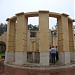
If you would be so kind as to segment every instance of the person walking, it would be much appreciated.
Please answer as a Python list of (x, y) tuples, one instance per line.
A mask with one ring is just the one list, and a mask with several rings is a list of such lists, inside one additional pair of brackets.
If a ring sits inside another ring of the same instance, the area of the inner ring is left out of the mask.
[(56, 45), (56, 63), (59, 59), (59, 55), (58, 50)]
[(53, 45), (51, 49), (51, 50), (52, 62), (54, 64), (55, 64), (55, 60), (56, 52), (56, 47), (55, 49)]
[(51, 63), (51, 48), (50, 46), (49, 55), (49, 63)]

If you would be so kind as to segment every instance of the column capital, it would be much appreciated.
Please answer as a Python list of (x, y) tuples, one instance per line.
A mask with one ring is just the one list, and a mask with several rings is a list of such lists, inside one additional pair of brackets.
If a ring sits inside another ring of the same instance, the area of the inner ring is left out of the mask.
[(67, 17), (70, 15), (63, 13), (60, 15)]
[(24, 12), (19, 12), (21, 13), (14, 14), (17, 16), (24, 15)]

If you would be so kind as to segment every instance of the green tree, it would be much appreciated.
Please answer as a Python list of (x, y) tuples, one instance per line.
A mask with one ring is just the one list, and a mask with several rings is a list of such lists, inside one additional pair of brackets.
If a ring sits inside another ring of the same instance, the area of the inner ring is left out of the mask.
[(28, 26), (28, 30), (38, 30), (38, 26), (36, 25), (29, 24)]
[(5, 32), (7, 31), (7, 24), (5, 24), (1, 23), (0, 26), (0, 36)]

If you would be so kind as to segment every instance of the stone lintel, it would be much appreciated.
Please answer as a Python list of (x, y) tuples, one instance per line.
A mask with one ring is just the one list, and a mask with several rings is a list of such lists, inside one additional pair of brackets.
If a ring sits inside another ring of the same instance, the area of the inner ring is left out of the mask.
[(24, 14), (26, 17), (33, 17), (38, 16), (38, 12), (28, 12)]
[(25, 12), (21, 12), (14, 15), (18, 16), (25, 14), (23, 13)]
[(66, 17), (70, 16), (69, 15), (64, 13), (60, 14)]
[(53, 12), (49, 12), (49, 17), (53, 17), (57, 18), (61, 16), (61, 14), (59, 13)]

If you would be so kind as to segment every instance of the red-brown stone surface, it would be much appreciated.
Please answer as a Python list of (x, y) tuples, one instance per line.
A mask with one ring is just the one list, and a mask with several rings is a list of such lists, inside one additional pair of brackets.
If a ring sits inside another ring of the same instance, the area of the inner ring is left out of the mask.
[(1, 66), (0, 67), (0, 75), (75, 75), (75, 68), (74, 67), (72, 68), (63, 69), (49, 70), (42, 70), (28, 69), (22, 69), (9, 67), (5, 66), (7, 67)]
[(5, 67), (5, 75), (75, 75), (75, 68), (62, 69), (54, 70), (37, 70), (23, 69), (13, 68), (9, 67)]
[(0, 75), (4, 75), (4, 70), (5, 72), (4, 68), (5, 67), (0, 67)]

